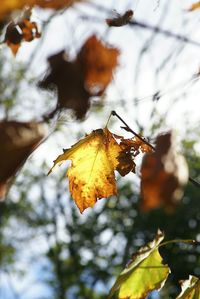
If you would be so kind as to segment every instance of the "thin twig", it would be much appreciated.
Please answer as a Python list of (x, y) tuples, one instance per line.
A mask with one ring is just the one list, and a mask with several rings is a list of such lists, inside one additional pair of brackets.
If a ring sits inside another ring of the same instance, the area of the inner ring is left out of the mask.
[[(181, 41), (185, 43), (189, 43), (194, 45), (200, 47), (200, 42), (195, 41), (182, 35), (174, 33), (168, 30), (163, 29), (157, 26), (152, 25), (147, 23), (144, 23), (140, 21), (133, 20), (133, 21), (128, 22), (128, 25), (138, 27), (155, 32), (166, 36), (167, 37), (171, 37)], [(95, 3), (89, 3), (90, 7), (91, 7), (99, 11), (112, 15), (113, 13), (113, 11), (111, 9), (107, 8), (102, 5)], [(86, 20), (100, 21), (101, 23), (101, 19), (99, 18), (92, 17), (88, 15), (85, 15), (84, 18)]]
[(190, 39), (184, 36), (177, 34), (174, 33), (168, 30), (163, 29), (157, 26), (155, 26), (145, 23), (138, 21), (130, 21), (128, 24), (132, 26), (136, 26), (142, 28), (152, 31), (154, 31), (156, 33), (162, 34), (166, 36), (174, 38), (181, 41), (185, 43), (189, 43), (194, 45), (196, 46), (200, 46), (200, 43), (196, 41)]
[(130, 128), (124, 120), (114, 111), (111, 112), (112, 115), (117, 117), (126, 127), (128, 130), (129, 131), (144, 143), (146, 144), (154, 150), (155, 150), (155, 147), (142, 137)]
[[(138, 138), (144, 143), (148, 145), (150, 147), (155, 151), (155, 147), (151, 144), (145, 139), (138, 134), (130, 128), (124, 120), (114, 111), (113, 111), (110, 113), (114, 116), (115, 116), (125, 125), (129, 132), (130, 132)], [(191, 177), (189, 175), (189, 181), (195, 186), (199, 188), (200, 188), (200, 183)]]

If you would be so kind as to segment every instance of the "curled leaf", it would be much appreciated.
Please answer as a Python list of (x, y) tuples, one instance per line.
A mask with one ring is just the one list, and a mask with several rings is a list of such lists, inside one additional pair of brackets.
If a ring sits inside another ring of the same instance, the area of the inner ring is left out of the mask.
[(154, 240), (146, 245), (142, 247), (133, 255), (131, 260), (126, 267), (120, 274), (117, 279), (110, 291), (108, 298), (109, 299), (118, 291), (118, 299), (124, 299), (126, 298), (131, 299), (144, 299), (150, 292), (154, 290), (158, 290), (162, 288), (170, 272), (169, 266), (162, 264), (162, 258), (159, 253), (158, 249), (159, 245), (164, 238), (163, 232), (158, 231), (156, 236)]
[(164, 206), (168, 211), (173, 210), (176, 204), (181, 198), (183, 194), (183, 186), (187, 183), (188, 179), (188, 167), (184, 158), (184, 157), (177, 153), (175, 149), (175, 139), (173, 134), (170, 132), (163, 135), (158, 136), (156, 141), (156, 145), (155, 152), (146, 154), (143, 159), (141, 169), (141, 185), (142, 207), (145, 210), (149, 210), (160, 206)]
[(120, 27), (128, 24), (131, 20), (134, 14), (135, 13), (131, 10), (127, 10), (123, 15), (117, 14), (117, 16), (113, 18), (110, 18), (106, 19), (106, 22), (109, 27)]
[(11, 22), (6, 29), (5, 40), (4, 40), (10, 48), (13, 54), (16, 55), (18, 50), (21, 45), (22, 41), (30, 42), (34, 39), (40, 37), (41, 35), (38, 30), (38, 28), (36, 22), (32, 22), (30, 19), (31, 15), (31, 12), (32, 11), (28, 10), (24, 12), (24, 17), (19, 21), (17, 23)]
[[(126, 175), (129, 171), (134, 171), (135, 165), (130, 152), (130, 148), (125, 147), (121, 147), (120, 143), (118, 143), (111, 132), (106, 128), (92, 131), (91, 133), (68, 149), (54, 161), (54, 165), (50, 171), (51, 172), (55, 165), (61, 163), (66, 160), (71, 160), (72, 162), (71, 166), (68, 170), (67, 175), (69, 179), (69, 186), (70, 192), (78, 207), (81, 213), (87, 208), (93, 206), (98, 199), (105, 198), (116, 194), (117, 192), (114, 170), (117, 170), (122, 175)], [(123, 140), (123, 137), (118, 136), (118, 139)]]
[(29, 156), (39, 144), (45, 135), (45, 128), (43, 124), (39, 123), (31, 122), (27, 123), (11, 121), (4, 121), (0, 123), (0, 156), (2, 157), (1, 161), (0, 174), (0, 198), (2, 198), (6, 195), (7, 188), (12, 178), (23, 164)]
[(200, 282), (199, 278), (198, 278), (194, 276), (190, 275), (188, 280), (181, 281), (181, 292), (176, 299), (199, 299), (200, 297)]

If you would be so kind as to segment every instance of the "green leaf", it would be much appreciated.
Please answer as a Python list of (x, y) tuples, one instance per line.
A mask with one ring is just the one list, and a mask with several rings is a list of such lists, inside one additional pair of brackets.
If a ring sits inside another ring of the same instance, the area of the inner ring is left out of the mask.
[(188, 280), (181, 281), (181, 292), (177, 298), (178, 299), (199, 299), (200, 297), (200, 282), (199, 278), (198, 278), (194, 276), (190, 275)]
[(162, 258), (159, 253), (158, 249), (159, 245), (164, 238), (164, 234), (159, 230), (154, 240), (143, 247), (133, 255), (131, 262), (127, 266), (121, 273), (118, 277), (116, 281), (111, 289), (109, 294), (108, 299), (112, 297), (118, 289), (118, 299), (144, 299), (148, 294), (150, 292), (154, 290), (158, 290), (162, 288), (170, 272), (169, 266), (162, 264)]

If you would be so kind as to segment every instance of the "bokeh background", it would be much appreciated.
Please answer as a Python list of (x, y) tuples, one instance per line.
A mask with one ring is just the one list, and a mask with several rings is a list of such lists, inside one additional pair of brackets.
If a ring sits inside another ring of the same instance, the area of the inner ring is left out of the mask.
[[(188, 182), (183, 198), (172, 214), (160, 208), (144, 213), (140, 208), (140, 168), (141, 158), (137, 159), (136, 174), (130, 174), (123, 178), (117, 176), (118, 196), (100, 200), (93, 209), (88, 209), (81, 215), (70, 195), (66, 176), (67, 162), (49, 176), (46, 176), (55, 158), (62, 152), (62, 148), (68, 148), (87, 133), (95, 129), (104, 127), (111, 111), (115, 109), (135, 131), (144, 135), (152, 142), (159, 133), (175, 129), (177, 134), (178, 150), (184, 154), (188, 162), (191, 176), (198, 180), (200, 165), (200, 117), (199, 102), (200, 86), (199, 82), (200, 10), (192, 12), (186, 11), (193, 1), (142, 0), (128, 1), (100, 1), (81, 2), (60, 12), (36, 8), (33, 12), (33, 19), (39, 24), (43, 37), (30, 43), (23, 43), (15, 58), (9, 48), (1, 43), (0, 60), (0, 119), (21, 121), (42, 120), (43, 115), (51, 111), (56, 106), (56, 94), (39, 89), (38, 82), (43, 79), (48, 67), (47, 58), (64, 49), (73, 60), (84, 42), (90, 35), (95, 34), (102, 40), (120, 50), (120, 59), (112, 82), (101, 99), (93, 97), (91, 107), (84, 120), (78, 121), (70, 110), (65, 111), (57, 118), (46, 123), (50, 136), (32, 155), (18, 174), (4, 201), (0, 202), (1, 231), (0, 258), (1, 269), (0, 276), (0, 299), (70, 299), (105, 298), (116, 277), (130, 259), (132, 253), (148, 241), (152, 240), (158, 228), (164, 231), (166, 240), (177, 239), (195, 239), (200, 243), (200, 189)], [(172, 270), (167, 283), (161, 292), (150, 294), (149, 298), (175, 298), (180, 291), (179, 280), (188, 278), (189, 274), (200, 276), (200, 245), (180, 244), (171, 244), (160, 249), (164, 259)], [(109, 28), (104, 19), (115, 16), (116, 11), (123, 14), (127, 9), (133, 9), (135, 21), (145, 23), (146, 27), (128, 25), (118, 28)], [(112, 117), (109, 123), (109, 129), (118, 134), (131, 135), (120, 128), (121, 124), (116, 118)], [(198, 44), (152, 30), (152, 26), (183, 36)]]

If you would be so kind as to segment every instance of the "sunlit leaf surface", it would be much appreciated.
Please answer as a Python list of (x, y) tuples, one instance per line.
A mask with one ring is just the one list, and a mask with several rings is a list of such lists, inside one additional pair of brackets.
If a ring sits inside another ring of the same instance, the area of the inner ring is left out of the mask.
[(200, 297), (200, 282), (199, 278), (198, 278), (194, 276), (190, 275), (188, 280), (181, 281), (181, 292), (177, 298), (178, 299), (199, 299)]
[[(77, 205), (81, 213), (87, 208), (92, 206), (96, 203), (97, 199), (105, 198), (116, 194), (117, 192), (114, 170), (118, 170), (121, 175), (126, 175), (129, 171), (134, 171), (135, 165), (132, 159), (131, 148), (129, 145), (125, 146), (118, 143), (111, 132), (106, 127), (104, 130), (100, 129), (92, 131), (92, 133), (87, 136), (74, 145), (73, 145), (71, 149), (64, 150), (64, 153), (57, 158), (54, 162), (54, 166), (61, 163), (66, 160), (71, 160), (72, 164), (67, 173), (69, 180), (69, 186), (71, 194)], [(123, 141), (123, 137), (117, 135), (117, 138)]]
[(155, 290), (159, 290), (164, 284), (170, 272), (169, 266), (162, 264), (162, 258), (159, 253), (158, 248), (159, 245), (165, 236), (159, 231), (158, 232), (154, 240), (145, 246), (140, 248), (132, 257), (132, 259), (127, 266), (121, 273), (118, 277), (115, 283), (111, 289), (108, 298), (112, 297), (117, 290), (118, 292), (118, 299), (145, 299), (149, 292)]

